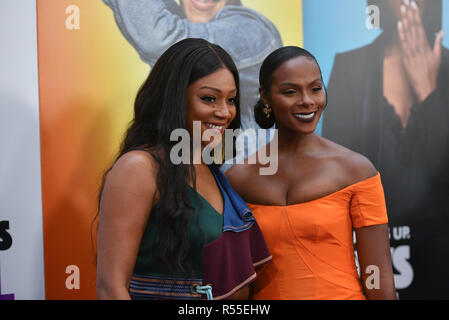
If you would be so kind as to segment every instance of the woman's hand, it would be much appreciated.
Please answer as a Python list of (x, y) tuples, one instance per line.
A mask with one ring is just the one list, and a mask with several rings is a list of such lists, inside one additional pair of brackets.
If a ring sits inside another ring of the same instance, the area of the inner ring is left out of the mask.
[(401, 7), (401, 19), (398, 23), (398, 30), (403, 56), (403, 63), (410, 83), (417, 97), (419, 102), (424, 101), (437, 87), (437, 81), (438, 73), (441, 63), (443, 31), (439, 32), (436, 38), (433, 50), (429, 45), (424, 28), (420, 12), (416, 2), (412, 0), (411, 2), (407, 1)]

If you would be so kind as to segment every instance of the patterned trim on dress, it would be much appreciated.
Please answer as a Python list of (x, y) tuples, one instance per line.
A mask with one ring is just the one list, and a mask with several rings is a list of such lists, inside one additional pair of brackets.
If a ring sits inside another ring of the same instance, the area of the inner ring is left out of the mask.
[(169, 278), (163, 278), (133, 274), (130, 283), (129, 291), (130, 295), (155, 298), (168, 299), (201, 299), (202, 295), (195, 292), (193, 287), (202, 285), (202, 279)]
[(253, 264), (254, 267), (257, 267), (270, 261), (271, 259), (272, 261), (272, 257), (270, 254), (270, 256)]
[(224, 226), (223, 228), (223, 232), (227, 231), (240, 232), (244, 231), (250, 228), (254, 223), (254, 221), (251, 221), (239, 227), (235, 227), (230, 225), (231, 226)]

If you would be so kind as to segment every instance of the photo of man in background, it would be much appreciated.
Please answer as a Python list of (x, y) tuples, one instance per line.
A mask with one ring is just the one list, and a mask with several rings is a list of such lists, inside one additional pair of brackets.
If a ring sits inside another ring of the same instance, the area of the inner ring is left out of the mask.
[(449, 170), (449, 92), (446, 87), (449, 80), (449, 51), (442, 46), (442, 1), (369, 0), (367, 4), (378, 6), (380, 15), (380, 26), (384, 32), (370, 44), (354, 50), (336, 55), (328, 86), (329, 102), (323, 121), (323, 136), (368, 157), (381, 173), (386, 197), (390, 228), (391, 247), (400, 247), (403, 258), (411, 263), (397, 264), (395, 273), (408, 273), (406, 282), (395, 282), (401, 299), (448, 298), (449, 242)]
[[(259, 69), (266, 56), (273, 51), (283, 45), (279, 32), (273, 23), (260, 13), (243, 5), (240, 0), (182, 0), (178, 3), (173, 0), (155, 0), (151, 1), (143, 0), (103, 0), (113, 11), (118, 26), (124, 36), (140, 55), (141, 59), (150, 65), (154, 64), (158, 58), (168, 47), (185, 38), (201, 38), (221, 46), (231, 55), (239, 70), (241, 87), (240, 92), (241, 122), (243, 130), (259, 128), (255, 122), (253, 109), (259, 97), (258, 88)], [(245, 150), (245, 157), (255, 152), (256, 141), (248, 141)]]

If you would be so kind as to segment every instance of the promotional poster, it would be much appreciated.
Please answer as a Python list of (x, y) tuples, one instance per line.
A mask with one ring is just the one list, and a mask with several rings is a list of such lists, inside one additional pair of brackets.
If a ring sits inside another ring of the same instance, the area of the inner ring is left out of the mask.
[[(448, 299), (449, 278), (445, 274), (449, 268), (449, 175), (445, 168), (449, 162), (449, 37), (449, 0), (415, 0), (417, 16), (405, 24), (399, 24), (403, 0), (227, 0), (226, 8), (207, 20), (188, 11), (191, 0), (3, 0), (0, 4), (1, 31), (0, 70), (0, 146), (5, 153), (0, 162), (0, 300), (96, 300), (97, 238), (99, 195), (103, 174), (113, 163), (133, 116), (136, 95), (157, 60), (170, 46), (185, 38), (201, 38), (221, 46), (230, 54), (240, 74), (241, 125), (243, 129), (258, 129), (253, 108), (259, 99), (259, 72), (263, 61), (273, 51), (284, 46), (299, 46), (310, 51), (320, 65), (327, 96), (327, 105), (317, 129), (318, 134), (368, 158), (381, 175), (385, 194), (394, 282), (398, 299)], [(250, 142), (246, 147), (250, 155), (254, 150)], [(396, 61), (406, 59), (399, 69)]]
[[(43, 253), (27, 247), (20, 250), (13, 245), (26, 235), (17, 230), (25, 217), (15, 216), (9, 220), (2, 216), (1, 220), (6, 232), (8, 223), (14, 242), (10, 249), (1, 252), (1, 266), (2, 292), (12, 294), (15, 299), (44, 299), (43, 293), (29, 296), (22, 288), (29, 286), (16, 276), (16, 266), (39, 264), (39, 258), (45, 261), (45, 299), (96, 299), (96, 228), (93, 224), (98, 208), (98, 195), (103, 173), (110, 165), (118, 151), (124, 133), (132, 118), (134, 101), (137, 91), (149, 73), (151, 66), (164, 50), (187, 35), (213, 41), (217, 31), (208, 28), (208, 24), (196, 31), (195, 26), (187, 31), (174, 31), (172, 26), (159, 29), (152, 39), (138, 44), (128, 37), (129, 29), (140, 26), (117, 25), (113, 9), (121, 10), (113, 5), (116, 1), (84, 0), (38, 0), (35, 5), (30, 1), (18, 1), (32, 13), (36, 10), (39, 83), (39, 104), (33, 104), (34, 112), (39, 112), (43, 232), (38, 225), (26, 226), (43, 233)], [(256, 40), (267, 36), (272, 46), (260, 53), (260, 61), (274, 49), (283, 45), (302, 45), (302, 1), (284, 0), (280, 2), (247, 0), (241, 4), (250, 14), (248, 19), (259, 19), (261, 28), (266, 27), (268, 33), (251, 36)], [(117, 4), (129, 4), (132, 12), (134, 5), (147, 7), (145, 13), (156, 22), (156, 15), (167, 14), (169, 19), (184, 20), (181, 8), (177, 2), (161, 0), (146, 1), (118, 1)], [(251, 43), (241, 43), (225, 39), (223, 44), (233, 55), (241, 69), (245, 69), (249, 83), (257, 83), (257, 66), (253, 66), (251, 54), (255, 51), (242, 54), (242, 50), (251, 50)], [(229, 28), (228, 32), (251, 32), (243, 27), (235, 26)], [(247, 99), (255, 102), (257, 89), (255, 85)], [(156, 27), (153, 25), (142, 25), (139, 33)], [(6, 181), (2, 179), (2, 189), (8, 194)], [(14, 166), (20, 163), (4, 163), (12, 171)], [(134, 17), (131, 11), (128, 20), (145, 18)], [(23, 257), (33, 257), (38, 260), (28, 261)], [(148, 51), (141, 49), (141, 45), (147, 46)], [(8, 262), (13, 258), (16, 263)]]
[[(446, 93), (449, 65), (447, 49), (449, 42), (445, 35), (441, 50), (436, 49), (435, 40), (437, 34), (441, 29), (448, 33), (448, 1), (418, 1), (422, 16), (422, 38), (414, 41), (423, 41), (428, 51), (415, 56), (408, 70), (399, 70), (394, 68), (395, 51), (404, 44), (399, 37), (394, 37), (400, 7), (394, 5), (394, 1), (332, 1), (320, 1), (320, 5), (306, 1), (304, 5), (304, 47), (314, 53), (321, 64), (324, 76), (328, 78), (327, 86), (329, 103), (322, 119), (322, 135), (327, 138), (368, 157), (381, 174), (386, 198), (389, 221), (390, 241), (396, 288), (400, 299), (447, 298), (446, 288), (449, 283), (445, 273), (449, 265), (449, 240), (446, 229), (449, 225), (447, 199), (449, 178), (445, 169), (449, 152), (447, 123), (449, 119), (447, 111), (448, 97)], [(398, 98), (398, 88), (408, 83), (416, 83), (406, 99)], [(436, 59), (432, 80), (424, 76), (423, 68), (432, 63)], [(433, 87), (419, 97), (420, 88), (427, 87), (431, 81)], [(318, 18), (327, 24), (315, 24)], [(379, 11), (380, 19), (375, 17)]]

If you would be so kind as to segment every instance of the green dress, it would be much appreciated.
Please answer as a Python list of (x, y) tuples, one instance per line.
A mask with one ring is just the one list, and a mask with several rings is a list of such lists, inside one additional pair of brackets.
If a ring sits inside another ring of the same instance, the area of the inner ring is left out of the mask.
[(157, 236), (159, 231), (155, 222), (162, 213), (157, 205), (152, 209), (146, 228), (142, 237), (135, 266), (129, 288), (131, 299), (231, 299), (236, 292), (256, 279), (255, 268), (270, 261), (271, 257), (254, 216), (244, 201), (232, 188), (223, 173), (215, 165), (209, 167), (220, 189), (224, 202), (223, 215), (216, 211), (207, 200), (186, 183), (186, 196), (194, 210), (185, 231), (190, 244), (186, 260), (188, 265), (183, 266), (186, 272), (182, 273), (169, 272), (161, 262), (161, 257), (157, 247)]

